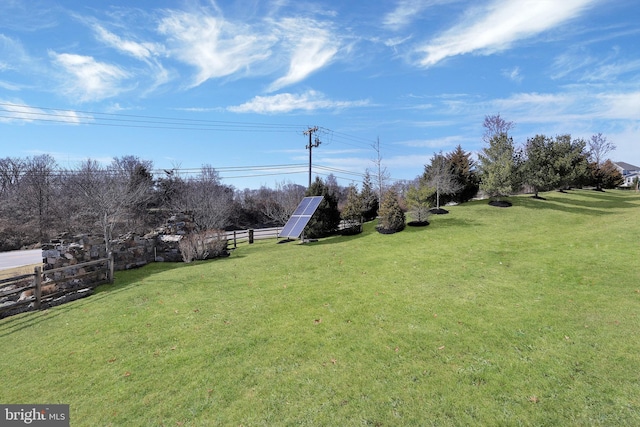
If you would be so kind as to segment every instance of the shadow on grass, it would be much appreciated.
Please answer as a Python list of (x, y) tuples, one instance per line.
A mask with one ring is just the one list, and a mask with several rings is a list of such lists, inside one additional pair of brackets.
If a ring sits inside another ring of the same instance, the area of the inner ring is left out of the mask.
[[(226, 257), (203, 261), (199, 261), (189, 264), (178, 262), (172, 263), (166, 262), (150, 263), (139, 268), (115, 272), (115, 279), (113, 284), (103, 284), (96, 287), (93, 293), (83, 298), (75, 300), (47, 309), (36, 311), (31, 311), (0, 319), (0, 337), (11, 335), (21, 330), (32, 327), (73, 310), (82, 309), (87, 305), (95, 303), (114, 294), (128, 289), (136, 283), (158, 274), (181, 268), (187, 268), (205, 263), (222, 262), (231, 257)], [(236, 255), (235, 258), (244, 257)]]
[[(349, 242), (359, 239), (373, 233), (377, 232), (375, 228), (377, 224), (377, 220), (374, 220), (363, 223), (363, 232), (356, 234), (350, 234), (346, 235), (336, 234), (328, 237), (322, 238), (315, 242), (312, 242), (301, 244), (301, 246), (311, 247), (321, 245), (335, 244)], [(286, 243), (296, 245), (301, 243), (298, 241)]]
[(430, 224), (427, 228), (433, 228), (435, 229), (455, 227), (471, 227), (475, 225), (474, 221), (468, 219), (464, 219), (456, 216), (450, 213), (446, 215), (430, 216)]
[[(47, 321), (60, 315), (63, 311), (47, 309), (48, 310), (36, 311), (32, 311), (10, 316), (0, 320), (0, 337), (3, 337), (11, 335), (21, 330), (26, 329)], [(62, 307), (63, 306), (59, 306), (55, 309)]]
[(335, 244), (342, 243), (350, 242), (361, 238), (371, 233), (371, 231), (366, 229), (362, 232), (357, 234), (345, 235), (336, 234), (336, 235), (324, 238), (320, 238), (318, 241), (301, 244), (300, 242), (291, 242), (287, 244), (298, 244), (307, 247), (311, 247), (321, 245)]
[[(551, 209), (574, 214), (597, 215), (606, 215), (615, 213), (616, 209), (638, 208), (637, 204), (629, 202), (629, 200), (621, 194), (614, 191), (608, 192), (598, 192), (591, 190), (572, 190), (566, 193), (554, 192), (544, 193), (545, 200), (535, 199), (531, 197), (518, 197), (514, 199), (517, 206), (533, 209)], [(570, 196), (577, 195), (581, 197), (580, 199)]]

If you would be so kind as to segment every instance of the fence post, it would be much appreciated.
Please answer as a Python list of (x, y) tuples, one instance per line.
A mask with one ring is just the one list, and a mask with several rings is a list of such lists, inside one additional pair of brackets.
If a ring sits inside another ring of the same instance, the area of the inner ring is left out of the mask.
[(237, 247), (237, 237), (235, 229), (233, 232), (233, 239), (234, 249), (238, 248)]
[(253, 229), (249, 229), (248, 232), (249, 244), (253, 244), (254, 242), (254, 231)]
[(114, 257), (112, 252), (109, 252), (108, 257), (108, 279), (109, 283), (113, 283), (114, 281)]
[(35, 292), (34, 290), (35, 297), (35, 301), (34, 305), (35, 309), (40, 309), (41, 304), (42, 290), (42, 279), (41, 268), (40, 266), (36, 266), (34, 270), (35, 282)]

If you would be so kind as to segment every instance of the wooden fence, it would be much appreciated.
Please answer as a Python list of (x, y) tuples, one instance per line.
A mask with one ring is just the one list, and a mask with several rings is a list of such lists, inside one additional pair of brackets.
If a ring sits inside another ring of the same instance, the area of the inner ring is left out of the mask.
[(84, 263), (67, 266), (43, 271), (41, 266), (35, 267), (33, 273), (0, 280), (0, 318), (26, 311), (46, 308), (89, 295), (98, 285), (113, 282), (114, 272), (114, 266), (113, 257), (109, 257)]
[(244, 230), (238, 230), (226, 232), (229, 248), (236, 249), (238, 244), (246, 242), (252, 244), (256, 240), (262, 239), (277, 238), (283, 227), (275, 227), (271, 228), (252, 229)]
[[(226, 232), (229, 248), (236, 249), (238, 244), (246, 242), (250, 244), (254, 242), (254, 240), (274, 238), (278, 238), (282, 227), (274, 227), (270, 228), (251, 229), (230, 231)], [(342, 220), (339, 225), (338, 229), (341, 230), (358, 227), (361, 229), (361, 222), (348, 221)]]

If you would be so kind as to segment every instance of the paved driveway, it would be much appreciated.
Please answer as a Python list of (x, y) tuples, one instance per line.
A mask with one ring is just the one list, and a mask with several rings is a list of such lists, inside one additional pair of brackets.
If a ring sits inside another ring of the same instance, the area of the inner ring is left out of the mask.
[(42, 263), (42, 249), (37, 249), (35, 250), (16, 251), (4, 252), (0, 252), (0, 270)]

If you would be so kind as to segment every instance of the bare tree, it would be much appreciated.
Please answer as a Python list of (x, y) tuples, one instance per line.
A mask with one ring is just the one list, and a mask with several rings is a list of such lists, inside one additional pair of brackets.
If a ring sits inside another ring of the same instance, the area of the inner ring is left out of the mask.
[(149, 195), (147, 183), (132, 183), (130, 175), (116, 168), (106, 168), (100, 165), (97, 161), (89, 159), (81, 164), (80, 168), (73, 174), (73, 181), (81, 199), (84, 212), (92, 217), (103, 233), (107, 253), (111, 252), (111, 243), (116, 225), (125, 221), (130, 207), (139, 203)]
[(590, 159), (599, 167), (603, 164), (606, 159), (607, 154), (613, 151), (617, 148), (615, 144), (607, 140), (606, 136), (603, 136), (602, 133), (598, 133), (591, 136), (590, 140), (588, 142)]
[(372, 144), (373, 149), (375, 150), (376, 156), (373, 160), (374, 166), (374, 179), (377, 187), (378, 193), (378, 200), (381, 201), (383, 193), (387, 186), (387, 182), (390, 177), (390, 175), (386, 167), (383, 165), (379, 138), (377, 138), (376, 142)]
[(504, 120), (499, 113), (495, 115), (486, 116), (483, 123), (484, 131), (482, 139), (488, 145), (492, 139), (503, 134), (508, 135), (510, 130), (514, 128), (515, 126), (514, 122)]
[(436, 208), (438, 213), (446, 213), (446, 211), (440, 209), (440, 196), (443, 194), (451, 194), (456, 192), (461, 188), (461, 184), (459, 183), (450, 163), (444, 155), (440, 152), (432, 157), (430, 164), (425, 166), (424, 178), (427, 185), (435, 190), (436, 198)]
[(204, 231), (218, 229), (222, 229), (228, 224), (233, 208), (233, 188), (222, 184), (217, 171), (210, 165), (203, 165), (200, 174), (194, 178), (187, 180), (184, 191), (178, 198), (179, 205), (182, 209), (181, 210), (189, 212), (193, 215), (193, 219), (195, 226), (198, 231)]
[(29, 240), (29, 236), (25, 229), (23, 222), (20, 218), (23, 216), (19, 206), (21, 180), (25, 171), (25, 162), (19, 158), (7, 158), (0, 159), (0, 250), (11, 250), (18, 249)]
[(0, 197), (2, 197), (13, 189), (16, 188), (25, 170), (25, 163), (22, 159), (6, 157), (7, 158), (0, 159)]
[(145, 230), (149, 222), (149, 203), (155, 196), (154, 191), (155, 183), (151, 171), (153, 168), (153, 162), (148, 160), (142, 160), (136, 156), (127, 155), (129, 156), (114, 157), (109, 168), (116, 173), (128, 177), (129, 181), (129, 189), (135, 192), (138, 191), (142, 193), (142, 189), (146, 188), (147, 194), (140, 194), (135, 203), (129, 206), (130, 215), (127, 216), (127, 228), (131, 231), (138, 229)]
[(615, 144), (608, 141), (606, 137), (602, 135), (602, 132), (591, 136), (590, 140), (588, 141), (589, 151), (589, 157), (592, 163), (592, 179), (595, 184), (597, 190), (601, 190), (608, 174), (608, 172), (604, 166), (607, 154), (615, 150), (616, 148)]
[(276, 183), (276, 189), (271, 191), (267, 199), (263, 201), (263, 206), (262, 213), (268, 218), (279, 224), (284, 225), (293, 213), (305, 194), (306, 188), (291, 182), (284, 182)]
[(24, 208), (25, 218), (34, 218), (37, 225), (38, 233), (38, 237), (41, 242), (45, 239), (46, 232), (51, 221), (53, 202), (54, 196), (57, 164), (54, 158), (47, 154), (27, 158), (25, 166), (25, 173), (21, 180), (20, 201)]

